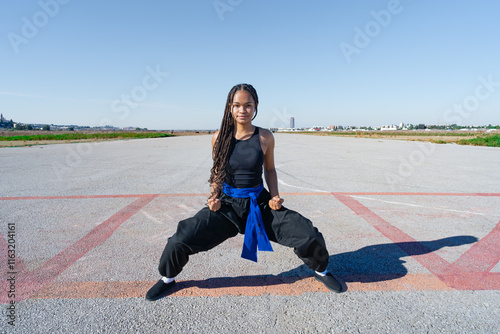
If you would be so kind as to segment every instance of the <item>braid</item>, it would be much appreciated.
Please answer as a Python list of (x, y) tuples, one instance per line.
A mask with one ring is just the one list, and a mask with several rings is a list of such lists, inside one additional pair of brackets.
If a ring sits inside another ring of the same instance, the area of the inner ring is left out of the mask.
[(213, 185), (210, 197), (213, 198), (219, 197), (226, 177), (226, 166), (233, 148), (234, 143), (233, 139), (234, 133), (234, 120), (232, 116), (231, 110), (234, 96), (237, 91), (242, 90), (248, 91), (253, 97), (255, 104), (255, 114), (252, 120), (254, 119), (257, 114), (258, 97), (255, 88), (249, 84), (238, 84), (233, 87), (228, 94), (225, 109), (218, 136), (214, 144), (213, 153), (213, 166), (211, 169), (211, 174), (208, 181)]

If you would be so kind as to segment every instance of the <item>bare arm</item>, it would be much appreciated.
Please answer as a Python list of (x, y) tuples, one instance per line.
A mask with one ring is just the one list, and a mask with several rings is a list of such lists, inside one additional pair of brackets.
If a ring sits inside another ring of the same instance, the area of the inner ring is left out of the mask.
[[(221, 204), (220, 200), (217, 197), (213, 196), (215, 197), (210, 197), (207, 202), (210, 210), (213, 211), (217, 211), (220, 209), (221, 205)], [(219, 133), (219, 131), (215, 132), (212, 138), (212, 158), (214, 154), (213, 150), (214, 146), (214, 145)], [(215, 188), (215, 184), (212, 183), (211, 186), (211, 194), (214, 192)]]
[(265, 152), (264, 153), (264, 176), (269, 189), (270, 194), (272, 198), (269, 202), (270, 207), (274, 210), (278, 210), (281, 206), (284, 200), (279, 196), (278, 185), (278, 180), (274, 162), (274, 149), (275, 143), (274, 138), (271, 132), (266, 131), (264, 137)]

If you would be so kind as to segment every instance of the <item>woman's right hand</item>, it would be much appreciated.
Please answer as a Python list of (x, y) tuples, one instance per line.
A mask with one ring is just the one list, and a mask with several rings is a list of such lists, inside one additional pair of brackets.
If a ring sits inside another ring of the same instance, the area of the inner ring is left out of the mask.
[(211, 211), (218, 211), (221, 207), (221, 201), (217, 198), (213, 199), (211, 198), (209, 199), (208, 200), (208, 206)]

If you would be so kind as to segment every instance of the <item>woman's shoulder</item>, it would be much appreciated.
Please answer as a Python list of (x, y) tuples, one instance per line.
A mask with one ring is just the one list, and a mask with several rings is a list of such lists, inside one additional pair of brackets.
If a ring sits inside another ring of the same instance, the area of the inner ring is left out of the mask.
[(215, 142), (217, 139), (218, 135), (220, 131), (219, 130), (215, 132), (212, 137), (212, 146), (214, 146)]
[(270, 130), (263, 128), (259, 127), (259, 136), (261, 140), (264, 144), (268, 144), (269, 143), (274, 142), (274, 138), (272, 133)]
[(262, 137), (270, 139), (273, 138), (273, 135), (271, 131), (267, 129), (260, 127), (259, 128), (259, 135)]

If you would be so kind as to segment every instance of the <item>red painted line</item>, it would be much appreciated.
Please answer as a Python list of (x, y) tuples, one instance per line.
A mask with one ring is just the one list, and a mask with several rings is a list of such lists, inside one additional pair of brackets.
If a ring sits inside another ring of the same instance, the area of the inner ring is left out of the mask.
[[(17, 287), (16, 302), (27, 298), (46, 284), (54, 279), (75, 262), (95, 247), (107, 240), (120, 225), (153, 200), (157, 196), (151, 196), (147, 197), (142, 197), (130, 204), (96, 227), (81, 239), (58, 254), (33, 271), (19, 277)], [(6, 303), (3, 297), (0, 303)]]
[[(348, 195), (447, 196), (500, 196), (499, 193), (407, 193), (370, 192), (336, 193), (314, 192), (312, 193), (281, 193), (285, 195), (303, 196), (308, 195), (333, 195), (398, 246), (406, 253), (414, 258), (431, 272), (431, 276), (456, 289), (469, 289), (473, 290), (484, 289), (500, 290), (500, 273), (488, 273), (500, 259), (500, 251), (497, 246), (500, 242), (500, 223), (484, 238), (473, 246), (452, 265), (434, 253), (401, 230), (395, 227)], [(202, 193), (193, 193), (189, 194), (158, 194), (154, 195), (140, 194), (118, 195), (60, 196), (1, 197), (0, 200), (72, 199), (101, 198), (139, 198), (135, 201), (95, 228), (84, 237), (32, 272), (28, 271), (20, 258), (16, 257), (16, 263), (19, 274), (17, 300), (25, 299), (48, 284), (53, 280), (76, 261), (92, 249), (105, 241), (119, 226), (156, 197), (174, 197), (205, 196), (209, 195)], [(7, 243), (3, 236), (0, 240), (0, 251), (5, 254)], [(0, 282), (0, 288), (5, 291), (6, 282)], [(0, 304), (5, 302), (4, 296), (0, 293)], [(374, 289), (378, 289), (385, 283), (381, 283)], [(472, 269), (471, 265), (477, 266)]]
[(344, 195), (366, 195), (399, 196), (466, 196), (475, 197), (479, 196), (494, 197), (499, 197), (500, 193), (429, 193), (407, 192), (400, 192), (402, 193), (394, 192), (334, 192), (330, 194), (337, 195), (335, 194)]
[(461, 257), (445, 270), (445, 274), (450, 273), (488, 273), (500, 260), (500, 221), (489, 234), (476, 243), (465, 253)]
[[(481, 197), (500, 197), (500, 193), (430, 193), (404, 192), (400, 193), (394, 192), (289, 192), (280, 194), (284, 196), (319, 196), (342, 195), (347, 196), (352, 195), (393, 196), (458, 196)], [(0, 197), (0, 201), (5, 200), (35, 200), (74, 199), (112, 198), (129, 198), (152, 197), (152, 196), (159, 197), (181, 197), (204, 196), (209, 196), (209, 193), (179, 193), (177, 194), (128, 194), (106, 195), (94, 195), (60, 196), (36, 196), (14, 197)]]
[(12, 249), (15, 253), (14, 252), (15, 257), (12, 257), (13, 261), (14, 262), (10, 261), (13, 267), (13, 270), (10, 269), (9, 264), (9, 248), (8, 243), (4, 237), (0, 235), (0, 253), (2, 255), (0, 267), (2, 271), (0, 275), (6, 274), (7, 272), (14, 271), (19, 273), (23, 273), (28, 271), (28, 270), (23, 260), (19, 258), (19, 249), (17, 248)]
[[(316, 281), (311, 277), (297, 276), (287, 277), (267, 276), (269, 277), (256, 276), (254, 277), (215, 277), (204, 280), (196, 280), (178, 281), (177, 285), (167, 298), (184, 297), (216, 297), (234, 295), (240, 296), (283, 295), (301, 295), (308, 292), (320, 292), (331, 293), (320, 283)], [(91, 299), (114, 298), (143, 298), (155, 281), (96, 281), (92, 282), (50, 282), (31, 296), (30, 299)], [(406, 274), (398, 279), (392, 279), (385, 280), (382, 276), (380, 281), (365, 281), (358, 279), (363, 275), (349, 276), (343, 276), (342, 280), (348, 283), (348, 291), (361, 291), (365, 292), (374, 291), (445, 291), (454, 289), (432, 274), (426, 273)], [(480, 277), (490, 284), (490, 290), (500, 290), (500, 273), (489, 273)], [(468, 273), (460, 276), (451, 277), (461, 286), (468, 282), (472, 290), (476, 289), (473, 285), (478, 279), (477, 275)]]
[[(15, 248), (9, 248), (8, 237), (7, 240), (0, 234), (0, 271), (0, 304), (10, 303), (9, 296), (16, 293), (16, 287), (15, 281), (23, 275), (29, 275), (29, 272), (23, 260), (19, 256), (19, 247)], [(13, 257), (9, 257), (9, 249), (14, 251)], [(12, 286), (10, 279), (14, 276), (14, 280)], [(10, 242), (15, 246), (20, 244), (18, 243)], [(13, 236), (17, 238), (17, 235)]]
[(432, 273), (438, 277), (449, 286), (461, 290), (500, 290), (500, 273), (488, 273), (500, 260), (500, 250), (498, 246), (500, 243), (500, 221), (496, 226), (488, 235), (475, 244), (453, 264), (450, 264), (439, 256), (431, 251), (399, 229), (393, 226), (370, 210), (359, 202), (348, 196), (336, 193), (332, 194), (353, 211), (360, 216), (392, 241), (404, 251), (415, 259)]
[(455, 272), (451, 273), (439, 275), (439, 278), (449, 286), (455, 289), (460, 290), (500, 290), (500, 273), (463, 273)]
[[(289, 296), (300, 295), (310, 292), (322, 292), (332, 294), (329, 290), (310, 276), (289, 276), (285, 277), (271, 276), (256, 276), (252, 277), (216, 277), (204, 280), (196, 280), (178, 281), (171, 294), (165, 298), (186, 297), (215, 297), (235, 295), (240, 296), (284, 295)], [(30, 297), (32, 299), (79, 299), (90, 298), (94, 299), (101, 298), (143, 298), (148, 290), (156, 282), (150, 281), (117, 281), (101, 282), (51, 282)], [(398, 291), (453, 290), (433, 274), (409, 274), (399, 279), (374, 282), (360, 282), (355, 279), (351, 282), (350, 277), (342, 277), (345, 281), (349, 282), (348, 291)]]
[(0, 197), (0, 200), (44, 200), (65, 199), (91, 199), (114, 198), (146, 198), (155, 197), (159, 195), (152, 194), (148, 195), (144, 194), (126, 194), (124, 195), (91, 195), (69, 196), (38, 196), (16, 197)]
[(38, 196), (16, 197), (0, 197), (0, 200), (48, 200), (71, 199), (91, 199), (114, 198), (139, 198), (162, 197), (181, 197), (204, 196), (209, 196), (209, 193), (179, 193), (177, 194), (142, 194), (104, 195), (91, 195), (69, 196)]
[(348, 196), (338, 194), (334, 194), (335, 197), (385, 236), (396, 244), (406, 253), (414, 258), (432, 273), (440, 272), (444, 268), (450, 264), (434, 253), (401, 230), (390, 224), (382, 218), (374, 213), (358, 201)]

